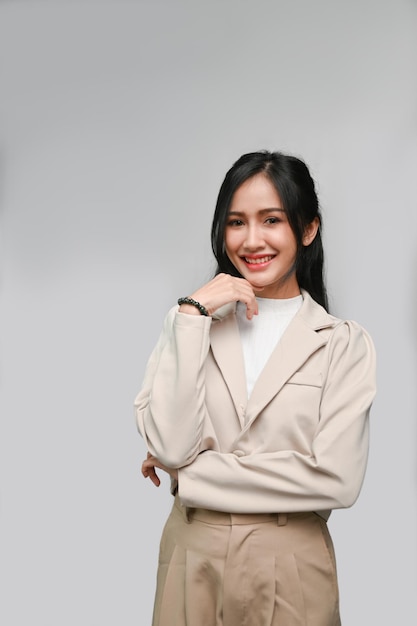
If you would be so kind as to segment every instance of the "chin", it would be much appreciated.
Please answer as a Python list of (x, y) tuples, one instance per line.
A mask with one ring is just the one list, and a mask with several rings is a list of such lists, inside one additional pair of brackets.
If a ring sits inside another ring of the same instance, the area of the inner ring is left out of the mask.
[(268, 285), (262, 285), (251, 282), (252, 283), (250, 283), (255, 293), (257, 292), (261, 292), (263, 289), (264, 291), (267, 286)]

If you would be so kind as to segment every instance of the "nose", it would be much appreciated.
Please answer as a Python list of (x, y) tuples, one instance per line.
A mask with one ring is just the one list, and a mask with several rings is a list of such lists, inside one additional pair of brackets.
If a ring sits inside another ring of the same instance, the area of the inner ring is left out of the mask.
[(246, 249), (249, 251), (254, 251), (260, 249), (263, 245), (263, 238), (259, 228), (255, 225), (248, 225), (246, 231), (246, 235), (244, 244)]

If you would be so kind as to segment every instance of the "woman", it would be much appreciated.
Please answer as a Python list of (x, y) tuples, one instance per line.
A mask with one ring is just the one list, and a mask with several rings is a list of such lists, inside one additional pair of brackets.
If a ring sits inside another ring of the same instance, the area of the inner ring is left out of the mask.
[(333, 547), (326, 523), (332, 509), (350, 507), (359, 495), (367, 463), (369, 411), (375, 394), (375, 357), (372, 339), (356, 322), (341, 320), (327, 313), (327, 297), (324, 283), (320, 209), (314, 183), (304, 162), (293, 156), (263, 151), (243, 155), (228, 171), (219, 193), (212, 226), (212, 248), (218, 264), (216, 276), (172, 308), (148, 364), (142, 389), (135, 400), (138, 428), (148, 447), (148, 455), (142, 466), (143, 475), (159, 486), (156, 468), (169, 473), (175, 499), (161, 542), (153, 626), (336, 626), (340, 624), (337, 575)]

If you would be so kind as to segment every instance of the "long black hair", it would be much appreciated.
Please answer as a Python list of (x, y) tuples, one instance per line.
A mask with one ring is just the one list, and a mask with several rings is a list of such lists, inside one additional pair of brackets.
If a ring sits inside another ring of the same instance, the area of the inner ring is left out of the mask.
[[(216, 274), (224, 272), (241, 278), (241, 275), (228, 257), (225, 248), (224, 236), (228, 213), (234, 193), (242, 183), (259, 173), (263, 173), (274, 186), (281, 200), (297, 244), (297, 252), (294, 268), (299, 286), (309, 292), (312, 297), (328, 311), (327, 291), (324, 280), (324, 256), (321, 232), (322, 219), (315, 184), (305, 163), (299, 158), (279, 152), (270, 152), (265, 150), (242, 155), (227, 172), (218, 194), (211, 232), (212, 249), (217, 262)], [(319, 221), (319, 227), (316, 236), (310, 245), (303, 246), (303, 236), (306, 228), (316, 217)]]

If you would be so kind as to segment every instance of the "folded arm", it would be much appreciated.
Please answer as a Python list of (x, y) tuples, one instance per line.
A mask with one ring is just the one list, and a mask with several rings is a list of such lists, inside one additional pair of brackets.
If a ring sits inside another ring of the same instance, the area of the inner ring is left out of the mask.
[(183, 504), (189, 506), (210, 508), (232, 512), (249, 512), (323, 510), (350, 507), (358, 497), (364, 477), (367, 462), (369, 438), (369, 412), (375, 393), (375, 354), (373, 344), (367, 333), (355, 323), (347, 322), (337, 327), (326, 349), (327, 364), (318, 425), (308, 455), (294, 450), (254, 453), (222, 453), (210, 450), (202, 452), (190, 465), (179, 470), (179, 494)]

